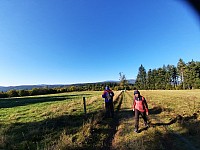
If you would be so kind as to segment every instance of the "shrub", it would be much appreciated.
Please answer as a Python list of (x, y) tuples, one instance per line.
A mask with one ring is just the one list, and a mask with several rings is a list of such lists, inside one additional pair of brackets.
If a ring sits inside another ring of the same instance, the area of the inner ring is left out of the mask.
[(29, 96), (29, 91), (25, 90), (20, 90), (19, 92), (19, 96)]
[(7, 92), (8, 96), (11, 97), (18, 97), (19, 95), (18, 91), (14, 90), (11, 90)]
[(7, 98), (8, 96), (8, 94), (3, 92), (0, 92), (0, 98)]

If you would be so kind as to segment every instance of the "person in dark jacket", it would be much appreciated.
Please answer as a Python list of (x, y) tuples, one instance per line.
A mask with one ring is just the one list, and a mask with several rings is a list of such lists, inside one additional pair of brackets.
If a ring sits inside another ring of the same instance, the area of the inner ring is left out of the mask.
[(146, 114), (147, 116), (148, 114), (148, 106), (146, 101), (144, 97), (139, 94), (141, 93), (137, 90), (135, 90), (134, 93), (133, 109), (134, 112), (135, 110), (135, 127), (134, 132), (138, 133), (139, 123), (139, 115), (141, 115), (144, 121), (145, 127), (148, 127), (147, 118)]
[(114, 111), (113, 100), (114, 94), (112, 90), (110, 90), (109, 86), (106, 86), (104, 91), (102, 95), (102, 98), (106, 99), (105, 100), (105, 104), (106, 112), (105, 117), (112, 117), (113, 119), (114, 115)]

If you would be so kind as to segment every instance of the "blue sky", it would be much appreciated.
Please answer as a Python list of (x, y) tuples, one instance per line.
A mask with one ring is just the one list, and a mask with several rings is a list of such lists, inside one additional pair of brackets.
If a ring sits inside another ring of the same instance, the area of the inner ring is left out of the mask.
[(41, 84), (64, 84), (94, 82), (110, 80), (119, 80), (119, 72), (123, 72), (127, 79), (135, 79), (137, 75), (139, 66), (142, 64), (146, 70), (161, 67), (165, 64), (176, 65), (180, 57), (186, 62), (193, 60), (200, 61), (200, 21), (198, 17), (190, 7), (184, 2), (180, 0), (142, 0), (81, 0), (17, 0), (0, 0), (0, 86)]

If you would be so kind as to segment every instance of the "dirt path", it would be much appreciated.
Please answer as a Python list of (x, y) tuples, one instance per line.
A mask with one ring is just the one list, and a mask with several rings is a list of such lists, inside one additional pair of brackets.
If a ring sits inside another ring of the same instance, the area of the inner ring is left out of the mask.
[(112, 149), (112, 141), (114, 138), (118, 128), (119, 124), (119, 119), (118, 114), (120, 110), (122, 102), (124, 99), (124, 92), (122, 92), (122, 93), (118, 98), (118, 100), (114, 102), (115, 108), (116, 108), (115, 111), (115, 115), (114, 119), (110, 122), (111, 130), (110, 130), (108, 138), (105, 140), (103, 148), (104, 150), (108, 150)]
[[(173, 116), (169, 122), (166, 120), (174, 114), (167, 109), (162, 108), (154, 103), (154, 105), (149, 102), (151, 108), (149, 109), (150, 113), (150, 122), (150, 126), (148, 129), (143, 126), (143, 121), (144, 120), (140, 119), (140, 133), (138, 134), (134, 133), (134, 114), (131, 108), (133, 101), (133, 96), (126, 92), (122, 92), (114, 101), (115, 113), (115, 118), (104, 118), (104, 113), (100, 113), (94, 117), (90, 125), (91, 134), (86, 141), (85, 145), (87, 149), (95, 149), (93, 148), (106, 150), (125, 149), (133, 149), (137, 150), (144, 149), (142, 150), (149, 149), (161, 149), (165, 150), (172, 149), (184, 149), (182, 150), (188, 149), (195, 150), (197, 149), (186, 137), (181, 135), (174, 127), (179, 125), (178, 122), (180, 120), (179, 116), (173, 118)], [(188, 120), (191, 119), (195, 119), (195, 116), (187, 116)], [(182, 148), (179, 146), (181, 144)]]
[[(155, 121), (156, 119), (156, 123), (150, 123), (150, 127), (148, 129), (142, 128), (139, 130), (142, 132), (137, 135), (135, 134), (134, 136), (133, 127), (134, 127), (133, 114), (131, 111), (132, 97), (129, 93), (125, 93), (121, 102), (120, 106), (118, 110), (118, 118), (116, 118), (118, 123), (114, 127), (118, 129), (112, 136), (112, 145), (109, 146), (109, 149), (130, 149), (134, 147), (134, 149), (148, 149), (148, 143), (150, 147), (151, 145), (152, 144), (148, 142), (148, 139), (144, 139), (145, 136), (150, 136), (148, 135), (154, 133), (156, 134), (155, 139), (157, 138), (159, 142), (155, 145), (155, 149), (157, 145), (158, 146), (157, 148), (164, 149), (172, 149), (176, 147), (177, 148), (176, 144), (178, 144), (174, 142), (178, 141), (179, 144), (184, 146), (183, 149), (186, 149), (197, 150), (197, 149), (190, 141), (174, 130), (170, 126), (180, 120), (179, 116), (173, 119), (172, 118), (170, 122), (164, 123), (162, 122), (160, 117), (158, 114), (160, 110), (153, 110), (157, 113), (153, 114), (150, 114), (150, 118), (154, 118)], [(157, 128), (161, 128), (163, 127), (165, 129), (164, 133), (160, 133), (159, 131), (157, 135)], [(143, 142), (144, 140), (147, 141), (147, 145)], [(139, 140), (135, 140), (141, 137), (144, 137)], [(140, 118), (140, 124), (141, 122), (142, 118), (141, 120)], [(159, 108), (158, 106), (155, 108)]]
[(105, 112), (103, 111), (96, 114), (91, 120), (88, 127), (87, 127), (90, 134), (84, 142), (82, 147), (84, 148), (82, 149), (100, 149), (107, 150), (111, 149), (112, 145), (112, 140), (115, 135), (116, 131), (117, 133), (117, 129), (119, 122), (118, 117), (118, 113), (121, 107), (122, 102), (123, 98), (123, 93), (120, 93), (114, 100), (114, 105), (115, 111), (114, 118), (105, 118)]

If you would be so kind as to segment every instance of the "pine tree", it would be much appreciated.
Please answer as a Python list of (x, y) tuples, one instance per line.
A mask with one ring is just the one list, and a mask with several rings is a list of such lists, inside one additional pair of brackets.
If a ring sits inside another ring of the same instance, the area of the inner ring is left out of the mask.
[(147, 74), (147, 89), (153, 89), (153, 77), (151, 69), (150, 68)]
[(184, 61), (182, 60), (184, 59), (179, 59), (179, 61), (177, 65), (177, 69), (179, 74), (182, 86), (183, 89), (185, 89), (184, 78), (184, 71), (186, 67), (186, 65)]
[(186, 81), (186, 85), (188, 89), (200, 88), (199, 87), (200, 81), (200, 62), (194, 62), (193, 60), (189, 62), (185, 65), (187, 65), (185, 70), (185, 74), (184, 78), (187, 78), (185, 79)]
[(170, 72), (169, 68), (170, 70), (169, 66), (168, 68), (169, 64), (166, 68), (165, 79), (166, 85), (166, 89), (169, 90), (173, 89), (172, 86), (171, 81), (172, 81), (170, 73)]
[(164, 68), (158, 68), (157, 72), (156, 85), (156, 89), (165, 89), (166, 88), (165, 81), (165, 73), (163, 69)]
[[(167, 65), (167, 68), (165, 65), (161, 68), (151, 70), (150, 68), (147, 74), (146, 75), (146, 71), (142, 64), (139, 68), (138, 74), (136, 79), (135, 86), (139, 89), (200, 89), (200, 62), (191, 61), (187, 63), (186, 63), (181, 59), (180, 58), (176, 68), (174, 65)], [(182, 84), (179, 84), (179, 80), (180, 82)]]
[(196, 62), (195, 71), (196, 72), (195, 79), (195, 83), (194, 87), (197, 89), (199, 89), (200, 87), (200, 62)]
[(172, 85), (173, 83), (174, 89), (175, 89), (177, 85), (178, 81), (178, 75), (177, 68), (173, 65), (168, 65), (167, 68), (168, 68), (171, 80)]
[(147, 89), (146, 82), (146, 75), (147, 77), (146, 71), (142, 64), (141, 65), (139, 68), (139, 71), (136, 79), (136, 83), (135, 84), (138, 89)]

